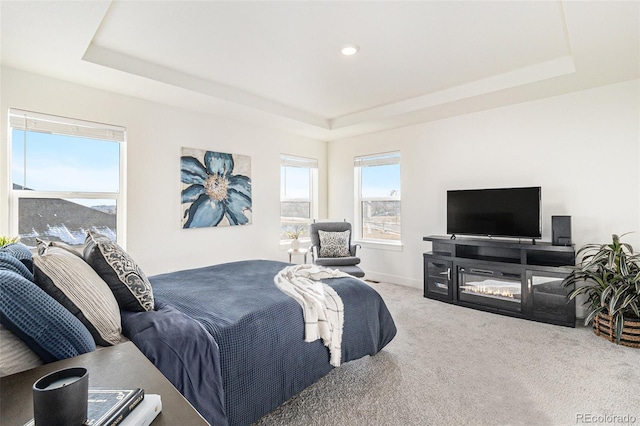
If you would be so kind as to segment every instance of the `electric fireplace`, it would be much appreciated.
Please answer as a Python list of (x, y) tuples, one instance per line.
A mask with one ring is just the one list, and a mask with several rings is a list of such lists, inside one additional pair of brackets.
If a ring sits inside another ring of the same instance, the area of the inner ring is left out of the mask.
[(522, 278), (520, 273), (512, 273), (476, 268), (459, 267), (458, 272), (458, 294), (458, 300), (484, 306), (492, 307), (515, 312), (522, 312)]

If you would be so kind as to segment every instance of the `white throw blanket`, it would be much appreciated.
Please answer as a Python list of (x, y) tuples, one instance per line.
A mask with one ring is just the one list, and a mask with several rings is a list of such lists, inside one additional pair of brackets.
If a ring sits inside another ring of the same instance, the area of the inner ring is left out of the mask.
[(334, 289), (318, 280), (330, 278), (351, 277), (351, 275), (335, 270), (309, 264), (303, 264), (286, 267), (278, 273), (274, 279), (276, 286), (283, 292), (296, 300), (302, 307), (305, 326), (305, 342), (312, 342), (322, 337), (323, 344), (329, 348), (330, 356), (330, 364), (336, 367), (340, 366), (341, 358), (341, 347), (344, 319), (344, 307), (341, 299)]

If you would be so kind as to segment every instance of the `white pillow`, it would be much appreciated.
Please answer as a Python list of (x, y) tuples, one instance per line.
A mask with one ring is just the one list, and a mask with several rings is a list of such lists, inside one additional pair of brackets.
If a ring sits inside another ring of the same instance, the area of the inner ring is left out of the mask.
[(0, 325), (0, 377), (16, 373), (40, 366), (43, 362), (36, 353), (31, 350), (23, 341), (9, 330)]

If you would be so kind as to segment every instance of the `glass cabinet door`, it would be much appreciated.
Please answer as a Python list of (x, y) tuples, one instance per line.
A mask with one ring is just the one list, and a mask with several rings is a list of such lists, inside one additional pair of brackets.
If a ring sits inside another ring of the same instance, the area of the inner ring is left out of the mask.
[(432, 297), (450, 300), (453, 294), (452, 289), (451, 270), (452, 262), (425, 258), (425, 287), (424, 291), (426, 297)]
[(564, 287), (562, 283), (567, 274), (529, 270), (527, 273), (527, 284), (530, 294), (530, 306), (532, 317), (539, 320), (567, 325), (573, 325), (575, 322), (575, 301), (569, 301), (568, 295), (571, 290)]

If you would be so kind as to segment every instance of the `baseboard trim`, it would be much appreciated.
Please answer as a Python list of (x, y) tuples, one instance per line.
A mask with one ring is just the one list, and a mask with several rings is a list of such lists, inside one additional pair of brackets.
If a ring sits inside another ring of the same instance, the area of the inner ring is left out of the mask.
[(423, 288), (423, 280), (416, 280), (411, 278), (392, 275), (375, 272), (365, 271), (365, 275), (364, 280), (368, 279), (376, 281), (391, 283), (419, 289)]

